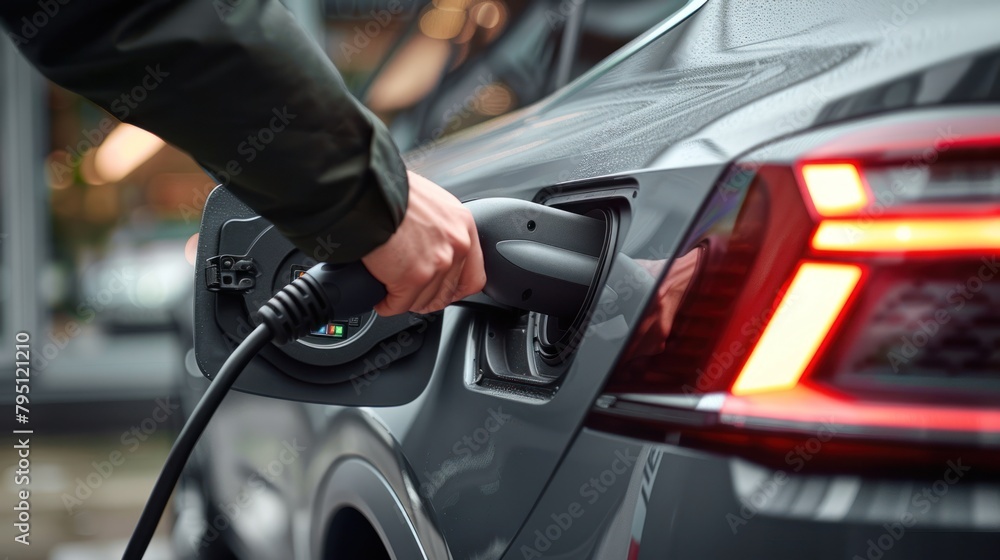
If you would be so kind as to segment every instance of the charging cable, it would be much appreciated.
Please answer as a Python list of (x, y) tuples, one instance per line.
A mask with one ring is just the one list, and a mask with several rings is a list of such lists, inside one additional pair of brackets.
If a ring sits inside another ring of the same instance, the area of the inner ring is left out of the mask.
[(308, 334), (314, 328), (331, 320), (344, 319), (370, 310), (386, 296), (385, 288), (359, 263), (343, 266), (319, 263), (281, 290), (257, 311), (256, 318), (259, 324), (236, 348), (220, 369), (184, 426), (172, 447), (123, 555), (123, 560), (141, 560), (151, 540), (175, 486), (198, 440), (227, 393), (243, 370), (257, 354), (270, 342), (285, 344)]

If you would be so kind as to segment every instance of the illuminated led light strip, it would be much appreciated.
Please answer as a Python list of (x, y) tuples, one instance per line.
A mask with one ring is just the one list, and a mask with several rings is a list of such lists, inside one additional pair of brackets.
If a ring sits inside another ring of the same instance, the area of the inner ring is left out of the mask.
[(732, 394), (739, 395), (788, 389), (796, 385), (833, 325), (862, 276), (862, 269), (856, 265), (807, 262), (800, 266), (781, 302), (731, 389)]
[(814, 206), (820, 215), (830, 217), (850, 215), (855, 214), (869, 204), (869, 196), (857, 167), (850, 163), (825, 163), (823, 164), (804, 164), (801, 169), (802, 177)]
[(855, 220), (825, 220), (821, 222), (812, 239), (812, 247), (818, 250), (860, 252), (923, 251), (967, 251), (1000, 249), (1000, 216), (984, 217), (879, 219), (865, 223)]

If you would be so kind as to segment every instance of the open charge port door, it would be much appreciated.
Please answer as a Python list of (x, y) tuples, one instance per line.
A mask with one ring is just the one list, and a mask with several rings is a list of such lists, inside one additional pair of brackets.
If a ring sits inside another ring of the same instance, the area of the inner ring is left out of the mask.
[[(441, 323), (434, 315), (407, 314), (382, 318), (370, 310), (315, 326), (307, 336), (286, 345), (269, 344), (249, 363), (232, 387), (236, 390), (290, 400), (350, 406), (393, 406), (410, 402), (424, 390), (430, 378), (440, 341)], [(217, 187), (207, 200), (199, 236), (195, 299), (195, 352), (198, 366), (207, 377), (213, 378), (238, 344), (252, 331), (254, 324), (253, 314), (274, 294), (316, 263), (316, 258), (297, 249), (265, 219), (258, 216), (224, 187)]]

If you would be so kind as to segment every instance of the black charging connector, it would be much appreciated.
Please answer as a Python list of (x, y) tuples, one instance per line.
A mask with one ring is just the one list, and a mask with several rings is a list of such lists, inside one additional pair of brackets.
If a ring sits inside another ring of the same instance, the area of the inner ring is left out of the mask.
[(123, 555), (123, 560), (141, 560), (151, 540), (175, 486), (189, 457), (211, 418), (241, 372), (269, 341), (284, 344), (306, 335), (317, 326), (331, 320), (348, 318), (370, 310), (386, 296), (385, 288), (359, 263), (341, 266), (324, 263), (317, 264), (282, 289), (263, 305), (255, 316), (260, 323), (239, 345), (224, 363), (181, 431), (168, 456)]
[(268, 327), (273, 334), (273, 340), (278, 344), (285, 344), (309, 334), (318, 326), (334, 320), (344, 321), (368, 311), (386, 296), (385, 287), (374, 279), (361, 262), (341, 267), (324, 262), (314, 266), (286, 286), (260, 308), (257, 313), (257, 320)]

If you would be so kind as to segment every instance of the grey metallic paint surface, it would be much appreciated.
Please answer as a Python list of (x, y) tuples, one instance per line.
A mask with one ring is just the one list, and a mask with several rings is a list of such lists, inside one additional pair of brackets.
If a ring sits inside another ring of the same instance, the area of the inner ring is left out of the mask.
[[(521, 112), (457, 135), (435, 147), (432, 157), (417, 149), (410, 161), (415, 170), (449, 186), (460, 196), (511, 196), (509, 189), (525, 188), (661, 165), (674, 166), (727, 161), (765, 141), (810, 127), (828, 103), (899, 76), (940, 64), (952, 66), (963, 62), (954, 58), (997, 46), (995, 27), (998, 7), (995, 2), (927, 2), (901, 26), (894, 25), (892, 1), (803, 2), (787, 1), (769, 3), (772, 12), (750, 7), (752, 3), (710, 1), (689, 20), (583, 88), (570, 84), (566, 90)], [(912, 103), (887, 101), (885, 110), (939, 101), (947, 91), (938, 80), (923, 84)], [(589, 74), (577, 81), (590, 82)]]
[[(573, 365), (552, 400), (539, 404), (500, 392), (490, 393), (470, 390), (460, 374), (472, 359), (463, 343), (453, 345), (450, 352), (441, 353), (432, 383), (415, 407), (413, 419), (406, 419), (408, 430), (399, 442), (422, 486), (427, 482), (437, 488), (428, 501), (438, 515), (447, 543), (456, 558), (478, 557), (497, 549), (497, 543), (506, 546), (530, 511), (601, 388), (627, 332), (617, 327), (621, 319), (609, 308), (605, 322), (595, 325), (580, 345)], [(639, 195), (634, 205), (648, 208), (666, 221), (656, 224), (656, 246), (635, 245), (637, 257), (650, 258), (648, 251), (656, 250), (668, 255), (679, 241), (706, 192), (696, 188), (698, 184), (709, 185), (719, 169), (711, 167), (693, 171), (639, 175)], [(480, 449), (473, 449), (477, 430), (487, 424), (494, 413), (511, 417), (494, 431)], [(474, 313), (458, 309), (454, 315), (461, 333)], [(672, 204), (665, 205), (646, 193), (672, 192)], [(434, 473), (445, 473), (441, 482)], [(624, 317), (628, 324), (637, 317)], [(459, 466), (464, 460), (472, 466)]]
[[(446, 186), (463, 199), (503, 195), (531, 200), (543, 187), (577, 180), (631, 176), (640, 181), (632, 223), (621, 250), (634, 258), (669, 259), (707, 193), (727, 163), (753, 147), (812, 126), (828, 106), (904, 75), (933, 67), (933, 76), (908, 95), (886, 97), (881, 110), (938, 103), (961, 77), (961, 57), (999, 46), (1000, 2), (926, 2), (904, 20), (894, 12), (894, 2), (859, 1), (810, 3), (794, 0), (767, 3), (768, 9), (742, 2), (712, 0), (679, 26), (604, 73), (588, 74), (548, 100), (408, 156), (415, 170)], [(622, 346), (625, 332), (608, 322), (585, 339), (569, 372), (551, 401), (541, 403), (501, 393), (469, 390), (465, 375), (471, 359), (468, 338), (475, 311), (450, 308), (441, 320), (445, 331), (431, 383), (418, 400), (401, 407), (360, 411), (395, 440), (398, 464), (382, 468), (410, 474), (416, 494), (406, 498), (429, 512), (424, 522), (435, 524), (454, 558), (523, 558), (522, 545), (532, 546), (534, 531), (551, 525), (551, 517), (580, 499), (580, 486), (608, 466), (619, 448), (639, 452), (636, 443), (578, 430)], [(838, 543), (846, 537), (834, 526), (790, 525), (762, 513), (750, 542), (732, 539), (723, 514), (738, 504), (732, 487), (719, 482), (732, 480), (729, 461), (665, 448), (648, 506), (635, 523), (645, 528), (641, 558), (720, 556), (769, 552), (769, 544), (792, 531)], [(293, 517), (313, 532), (297, 541), (299, 558), (319, 558), (320, 551), (305, 544), (320, 541), (322, 528), (301, 518), (328, 509), (314, 482), (337, 461), (341, 418), (334, 407), (280, 403), (280, 407), (303, 407), (314, 421), (316, 452), (309, 457), (309, 482), (282, 495), (299, 512)], [(619, 508), (636, 476), (614, 485), (549, 552), (555, 557), (588, 558), (609, 546), (606, 531), (633, 513)], [(818, 550), (832, 558), (853, 550), (861, 531), (843, 547)], [(801, 538), (772, 550), (780, 556), (803, 551)], [(715, 514), (688, 518), (689, 509), (713, 505)], [(499, 417), (511, 417), (493, 431), (489, 422)], [(475, 441), (482, 428), (489, 434), (484, 442)], [(304, 427), (289, 423), (290, 434)]]

